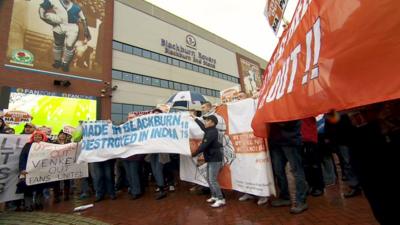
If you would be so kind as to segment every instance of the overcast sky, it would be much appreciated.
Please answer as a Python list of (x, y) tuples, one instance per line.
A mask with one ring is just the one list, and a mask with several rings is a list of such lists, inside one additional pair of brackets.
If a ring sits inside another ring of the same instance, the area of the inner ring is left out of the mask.
[[(245, 1), (241, 0), (145, 0), (180, 17), (197, 25), (241, 47), (266, 60), (270, 58), (278, 41), (272, 30), (268, 25), (267, 20), (263, 13), (266, 2), (266, 0), (249, 0)], [(285, 18), (290, 21), (296, 7), (298, 0), (289, 0), (285, 14)]]

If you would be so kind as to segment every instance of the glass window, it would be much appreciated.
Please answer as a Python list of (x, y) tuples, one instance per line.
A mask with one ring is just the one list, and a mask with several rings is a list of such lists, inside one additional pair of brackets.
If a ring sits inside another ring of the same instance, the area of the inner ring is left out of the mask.
[(168, 81), (166, 80), (161, 80), (161, 87), (164, 88), (168, 88)]
[(210, 70), (206, 68), (204, 70), (205, 74), (210, 75)]
[(190, 63), (186, 63), (186, 69), (191, 70), (193, 70), (193, 65)]
[(111, 118), (111, 120), (115, 123), (121, 123), (123, 120), (122, 114), (116, 114), (112, 113)]
[(173, 59), (172, 60), (172, 64), (176, 66), (179, 66), (179, 60)]
[(122, 113), (124, 114), (128, 114), (128, 113), (133, 111), (133, 106), (132, 105), (124, 104), (123, 103)]
[(151, 78), (149, 77), (145, 77), (144, 75), (143, 80), (143, 84), (147, 85), (151, 85)]
[(195, 87), (191, 85), (188, 86), (189, 90), (190, 91), (194, 92), (195, 91)]
[(148, 111), (153, 109), (155, 107), (149, 106), (143, 106), (144, 110), (144, 111)]
[(123, 80), (128, 81), (133, 81), (132, 74), (125, 72), (123, 72)]
[(163, 55), (160, 55), (160, 61), (164, 63), (167, 63), (167, 57)]
[(199, 67), (197, 65), (193, 65), (193, 71), (198, 72), (199, 71)]
[(144, 111), (144, 107), (140, 105), (133, 105), (133, 111), (137, 111), (135, 112), (140, 111)]
[(200, 91), (200, 88), (198, 87), (194, 87), (194, 92), (198, 93), (202, 93)]
[(112, 45), (113, 49), (117, 50), (122, 51), (123, 46), (122, 45), (121, 43), (114, 41), (113, 41)]
[(219, 72), (218, 73), (218, 78), (223, 79), (223, 74)]
[(202, 95), (206, 95), (207, 93), (206, 89), (205, 88), (201, 88), (200, 91), (200, 92)]
[(143, 80), (142, 82), (142, 76), (137, 74), (134, 74), (133, 77), (133, 82), (140, 84), (142, 84)]
[(112, 77), (113, 79), (117, 79), (122, 80), (122, 72), (121, 71), (113, 70), (112, 71)]
[(170, 81), (167, 83), (169, 83), (168, 87), (169, 85), (169, 89), (174, 89), (174, 82)]
[(167, 59), (167, 63), (170, 64), (172, 64), (172, 58), (168, 57)]
[(151, 59), (149, 58), (151, 58), (151, 54), (150, 51), (144, 50), (142, 50), (142, 53), (143, 57)]
[(181, 62), (180, 60), (179, 65), (181, 68), (186, 68), (186, 62), (182, 61)]
[(112, 103), (112, 113), (122, 113), (122, 104), (116, 103)]
[(159, 61), (160, 59), (160, 58), (159, 54), (152, 52), (151, 53), (151, 58), (156, 61)]
[(181, 89), (181, 84), (179, 83), (174, 82), (174, 89), (180, 91)]
[(133, 49), (133, 54), (138, 56), (142, 56), (142, 49), (135, 47)]
[(188, 85), (186, 84), (181, 84), (181, 87), (182, 91), (187, 91), (188, 89)]
[(151, 78), (151, 85), (154, 86), (160, 87), (160, 79), (155, 78)]
[(217, 91), (216, 93), (216, 97), (219, 98), (220, 96), (220, 92)]
[(226, 80), (228, 79), (226, 74), (223, 74), (223, 79)]
[(204, 68), (203, 67), (199, 67), (199, 71), (200, 73), (204, 73)]
[(207, 90), (206, 89), (207, 93), (208, 96), (212, 96), (212, 90), (208, 89)]
[(123, 52), (125, 52), (129, 54), (132, 54), (133, 52), (133, 50), (131, 46), (124, 44), (123, 47)]

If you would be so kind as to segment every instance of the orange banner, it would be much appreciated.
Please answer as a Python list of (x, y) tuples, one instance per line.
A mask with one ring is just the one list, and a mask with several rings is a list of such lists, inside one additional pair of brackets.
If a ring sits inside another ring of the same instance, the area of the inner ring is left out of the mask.
[(252, 122), (252, 126), (257, 136), (266, 137), (265, 123), (292, 120), (314, 116), (328, 111), (332, 109), (341, 110), (388, 100), (400, 98), (400, 62), (400, 18), (398, 14), (400, 10), (400, 0), (355, 0), (337, 1), (315, 0), (300, 0), (291, 23), (282, 35), (264, 75), (264, 81), (258, 104), (258, 109)]

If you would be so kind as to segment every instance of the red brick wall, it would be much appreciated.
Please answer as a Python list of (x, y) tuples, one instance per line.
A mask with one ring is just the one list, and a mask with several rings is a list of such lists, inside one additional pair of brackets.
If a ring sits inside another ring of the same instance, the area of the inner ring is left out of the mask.
[[(67, 93), (84, 95), (100, 97), (101, 93), (100, 90), (105, 87), (104, 82), (107, 82), (111, 82), (112, 58), (113, 19), (114, 1), (106, 1), (107, 3), (106, 13), (104, 25), (105, 38), (101, 44), (104, 49), (103, 62), (103, 74), (95, 78), (102, 80), (103, 82), (98, 82), (88, 81), (80, 79), (69, 78), (58, 76), (53, 76), (37, 73), (15, 70), (4, 67), (5, 62), (8, 39), (12, 13), (13, 1), (11, 0), (0, 0), (0, 13), (1, 17), (0, 22), (0, 87), (3, 86), (25, 88), (40, 90), (45, 90), (55, 92)], [(101, 119), (107, 119), (111, 118), (111, 98), (108, 96), (101, 98)], [(53, 80), (68, 80), (72, 83), (69, 87), (53, 86)]]

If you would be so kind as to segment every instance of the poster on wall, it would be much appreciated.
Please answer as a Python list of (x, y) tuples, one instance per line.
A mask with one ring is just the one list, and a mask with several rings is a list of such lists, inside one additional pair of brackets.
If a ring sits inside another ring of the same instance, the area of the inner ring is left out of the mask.
[(262, 85), (261, 71), (258, 63), (239, 54), (237, 54), (237, 59), (239, 70), (241, 89), (248, 95), (246, 96), (252, 97), (257, 94), (257, 93)]
[(57, 75), (63, 74), (76, 75), (93, 78), (102, 76), (103, 72), (103, 62), (105, 51), (103, 42), (107, 40), (105, 37), (107, 33), (104, 23), (106, 16), (106, 8), (109, 3), (104, 0), (37, 0), (33, 1), (19, 0), (14, 0), (5, 64), (6, 68), (11, 68)]
[[(74, 127), (79, 126), (79, 121), (96, 120), (97, 110), (97, 102), (95, 97), (52, 92), (19, 88), (11, 88), (9, 103), (8, 108), (11, 111), (19, 111), (29, 113), (31, 120), (30, 122), (39, 127), (44, 126), (48, 128), (51, 127), (51, 132), (55, 134), (64, 129), (64, 127), (68, 125)], [(17, 124), (11, 124), (17, 134), (21, 132), (25, 123), (19, 123)]]

